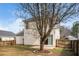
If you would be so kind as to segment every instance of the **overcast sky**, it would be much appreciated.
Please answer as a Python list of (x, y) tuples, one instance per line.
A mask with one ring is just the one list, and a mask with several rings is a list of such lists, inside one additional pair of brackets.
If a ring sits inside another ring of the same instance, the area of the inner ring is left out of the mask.
[[(11, 31), (15, 33), (16, 33), (22, 30), (23, 29), (22, 20), (23, 19), (19, 18), (15, 15), (15, 11), (17, 10), (17, 5), (15, 4), (10, 4), (12, 3), (8, 4), (9, 3), (5, 4), (1, 4), (0, 2), (0, 30), (6, 30)], [(75, 17), (77, 18), (73, 18), (72, 21), (68, 21), (64, 24), (61, 24), (69, 28), (71, 28), (73, 23), (74, 22), (79, 20), (79, 18)]]

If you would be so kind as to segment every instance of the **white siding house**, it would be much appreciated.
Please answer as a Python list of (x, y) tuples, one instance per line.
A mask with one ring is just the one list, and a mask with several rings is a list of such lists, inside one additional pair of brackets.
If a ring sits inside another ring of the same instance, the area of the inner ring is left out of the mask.
[[(30, 20), (26, 21), (26, 25), (24, 29), (23, 35), (22, 38), (19, 34), (18, 39), (16, 36), (16, 44), (18, 43), (23, 44), (22, 43), (22, 41), (24, 45), (38, 45), (39, 47), (40, 43), (40, 39), (37, 29), (36, 31), (36, 26), (34, 21), (28, 21)], [(61, 25), (57, 24), (53, 29), (51, 33), (50, 34), (50, 35), (45, 43), (46, 46), (51, 46), (52, 48), (56, 46), (56, 40), (59, 39), (60, 39), (60, 30), (59, 26)], [(23, 41), (21, 40), (24, 39)], [(21, 38), (20, 39), (20, 37), (21, 37)], [(18, 42), (18, 41), (19, 41), (19, 42)], [(20, 41), (21, 41), (21, 42), (20, 42)]]
[(17, 34), (16, 35), (16, 44), (24, 44), (24, 31), (22, 31)]
[(0, 30), (0, 41), (8, 41), (16, 39), (15, 38), (15, 34), (12, 32), (8, 31)]
[[(24, 44), (27, 45), (40, 45), (40, 40), (37, 30), (31, 29), (24, 29)], [(55, 27), (50, 34), (50, 36), (48, 38), (46, 45), (50, 45), (54, 47), (56, 46), (56, 39), (60, 39), (60, 29)]]

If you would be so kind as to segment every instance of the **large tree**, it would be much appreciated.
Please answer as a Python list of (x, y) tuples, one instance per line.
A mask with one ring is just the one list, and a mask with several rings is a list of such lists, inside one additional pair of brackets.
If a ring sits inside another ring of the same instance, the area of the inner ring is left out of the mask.
[(77, 22), (74, 22), (72, 29), (72, 30), (71, 34), (77, 38), (78, 37), (79, 29), (79, 21), (75, 21)]
[(22, 11), (21, 17), (25, 18), (26, 20), (28, 13), (30, 16), (31, 17), (32, 17), (36, 24), (36, 26), (40, 36), (40, 50), (43, 50), (44, 48), (44, 44), (47, 39), (47, 38), (50, 34), (53, 28), (56, 24), (60, 24), (59, 23), (64, 21), (68, 19), (68, 18), (72, 18), (78, 14), (78, 8), (77, 10), (78, 6), (77, 8), (78, 4), (71, 4), (73, 3), (69, 4), (63, 3), (64, 4), (60, 3), (21, 3), (20, 5), (21, 13)]

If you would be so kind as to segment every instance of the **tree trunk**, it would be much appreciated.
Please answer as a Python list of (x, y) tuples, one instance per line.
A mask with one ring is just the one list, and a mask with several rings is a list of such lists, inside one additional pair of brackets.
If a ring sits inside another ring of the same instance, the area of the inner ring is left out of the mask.
[(40, 39), (40, 51), (44, 50), (44, 43), (42, 39)]
[(42, 42), (40, 45), (40, 51), (44, 50), (44, 44)]

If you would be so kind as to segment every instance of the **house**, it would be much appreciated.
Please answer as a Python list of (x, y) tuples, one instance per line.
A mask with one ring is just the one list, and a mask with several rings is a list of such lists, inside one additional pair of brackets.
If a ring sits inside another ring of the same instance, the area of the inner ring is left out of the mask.
[[(21, 31), (24, 33), (18, 33), (21, 35), (16, 36), (16, 44), (20, 44), (29, 45), (38, 45), (39, 47), (40, 43), (40, 38), (38, 32), (36, 28), (35, 22), (31, 20), (25, 20), (26, 24), (25, 29), (24, 27), (24, 31)], [(45, 43), (45, 46), (48, 47), (48, 46), (55, 47), (56, 45), (56, 40), (59, 39), (60, 39), (60, 31), (59, 24), (55, 25), (55, 26), (50, 34), (50, 36), (48, 36), (48, 38)], [(22, 40), (23, 40), (23, 41), (22, 42)], [(18, 43), (18, 41), (19, 41), (19, 42)]]
[(12, 32), (8, 31), (0, 30), (0, 41), (8, 41), (16, 39), (15, 38), (15, 34)]
[(22, 31), (18, 33), (16, 35), (16, 44), (24, 44), (24, 31)]

